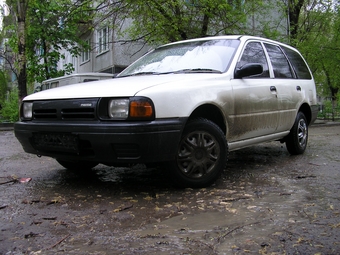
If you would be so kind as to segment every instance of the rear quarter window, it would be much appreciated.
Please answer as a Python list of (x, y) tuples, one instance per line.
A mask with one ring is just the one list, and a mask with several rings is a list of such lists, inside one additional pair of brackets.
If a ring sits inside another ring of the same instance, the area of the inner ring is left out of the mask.
[(282, 49), (285, 53), (293, 67), (298, 79), (312, 79), (310, 72), (305, 62), (302, 58), (299, 53), (286, 47), (283, 47), (281, 46)]

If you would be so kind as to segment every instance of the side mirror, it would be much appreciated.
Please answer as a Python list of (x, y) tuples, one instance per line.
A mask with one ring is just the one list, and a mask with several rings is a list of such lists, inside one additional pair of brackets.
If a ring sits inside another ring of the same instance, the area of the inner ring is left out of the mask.
[(235, 70), (234, 78), (237, 79), (241, 79), (241, 78), (255, 75), (259, 75), (263, 73), (263, 67), (261, 64), (253, 63), (248, 63), (250, 64), (245, 64), (245, 65)]

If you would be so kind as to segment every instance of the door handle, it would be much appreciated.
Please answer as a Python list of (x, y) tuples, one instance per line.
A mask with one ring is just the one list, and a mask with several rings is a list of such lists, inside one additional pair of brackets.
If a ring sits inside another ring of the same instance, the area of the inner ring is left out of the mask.
[(275, 86), (270, 86), (270, 91), (272, 92), (276, 92), (277, 90)]
[(296, 86), (297, 91), (301, 91), (301, 87), (300, 86)]

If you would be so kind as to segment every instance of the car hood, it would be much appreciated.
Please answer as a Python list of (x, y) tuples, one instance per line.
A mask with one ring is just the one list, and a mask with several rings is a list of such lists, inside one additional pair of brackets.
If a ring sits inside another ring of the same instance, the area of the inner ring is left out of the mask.
[(82, 98), (105, 97), (128, 97), (136, 95), (139, 92), (151, 87), (173, 83), (179, 84), (179, 82), (188, 81), (200, 80), (217, 75), (221, 74), (199, 74), (176, 74), (154, 75), (150, 75), (126, 77), (90, 82), (74, 84), (50, 89), (29, 95), (24, 99), (25, 101), (38, 100), (65, 99)]

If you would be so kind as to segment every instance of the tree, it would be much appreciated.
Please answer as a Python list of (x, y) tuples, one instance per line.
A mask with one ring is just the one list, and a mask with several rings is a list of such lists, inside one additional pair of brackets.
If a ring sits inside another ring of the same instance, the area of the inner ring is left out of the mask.
[(12, 40), (12, 46), (15, 44), (15, 47), (11, 47), (17, 56), (16, 59), (16, 64), (15, 66), (18, 83), (18, 90), (19, 102), (27, 95), (27, 89), (26, 85), (27, 79), (27, 71), (26, 67), (27, 63), (26, 58), (26, 26), (27, 28), (26, 19), (29, 0), (7, 0), (7, 4), (11, 7), (11, 11), (14, 16), (16, 20), (16, 32), (15, 39)]
[(287, 12), (289, 17), (289, 24), (290, 38), (293, 40), (297, 38), (299, 31), (299, 26), (300, 14), (303, 6), (310, 1), (302, 0), (288, 0), (288, 4), (287, 8), (288, 8)]
[(4, 101), (6, 97), (6, 95), (8, 90), (7, 79), (5, 72), (2, 70), (0, 70), (0, 108), (1, 110), (1, 106)]
[(315, 76), (319, 84), (323, 84), (318, 92), (323, 96), (331, 98), (332, 112), (332, 120), (335, 121), (335, 109), (337, 105), (340, 85), (340, 75), (339, 71), (340, 67), (340, 37), (339, 33), (340, 29), (340, 18), (339, 14), (335, 13), (327, 13), (328, 26), (324, 27), (323, 31), (325, 32), (323, 35), (315, 39), (314, 43), (319, 47), (318, 51), (314, 52), (315, 56), (318, 59), (314, 62), (315, 72)]
[(259, 14), (265, 7), (265, 1), (257, 0), (250, 1), (234, 0), (170, 0), (151, 0), (147, 1), (139, 0), (126, 0), (123, 9), (121, 5), (113, 5), (111, 12), (120, 13), (121, 20), (131, 19), (132, 23), (125, 31), (131, 40), (143, 40), (151, 45), (164, 43), (187, 39), (207, 36), (211, 35), (230, 34), (248, 34), (261, 33), (258, 31), (254, 31), (249, 25), (250, 19), (255, 13)]
[[(63, 48), (70, 51), (74, 55), (78, 55), (82, 49), (88, 47), (81, 39), (81, 33), (88, 31), (93, 15), (92, 1), (88, 0), (47, 0), (43, 1), (35, 0), (7, 0), (7, 3), (10, 7), (14, 20), (13, 24), (6, 27), (7, 31), (16, 31), (9, 34), (10, 39), (9, 42), (15, 56), (15, 64), (13, 68), (17, 77), (18, 85), (19, 101), (27, 95), (27, 83), (36, 81), (40, 82), (43, 80), (59, 76), (72, 71), (72, 65), (66, 65), (63, 70), (58, 71), (55, 67), (57, 62), (64, 57), (60, 50)], [(87, 28), (83, 31), (84, 26)]]
[(62, 76), (70, 73), (74, 70), (72, 64), (64, 65), (61, 70), (57, 70), (57, 63), (64, 58), (61, 50), (66, 50), (74, 56), (78, 56), (84, 48), (90, 47), (81, 38), (82, 34), (87, 32), (91, 25), (93, 13), (93, 9), (88, 1), (55, 0), (45, 1), (32, 0), (28, 11), (30, 24), (27, 30), (27, 47), (28, 69), (30, 81), (34, 81), (41, 82), (47, 79)]
[[(337, 104), (337, 97), (340, 85), (340, 76), (339, 72), (340, 62), (340, 39), (339, 35), (340, 27), (340, 15), (338, 5), (334, 1), (328, 0), (315, 0), (311, 1), (289, 0), (290, 31), (290, 42), (301, 51), (306, 58), (311, 68), (318, 87), (318, 94), (331, 98), (332, 104), (334, 109)], [(333, 121), (335, 116), (333, 111)]]

